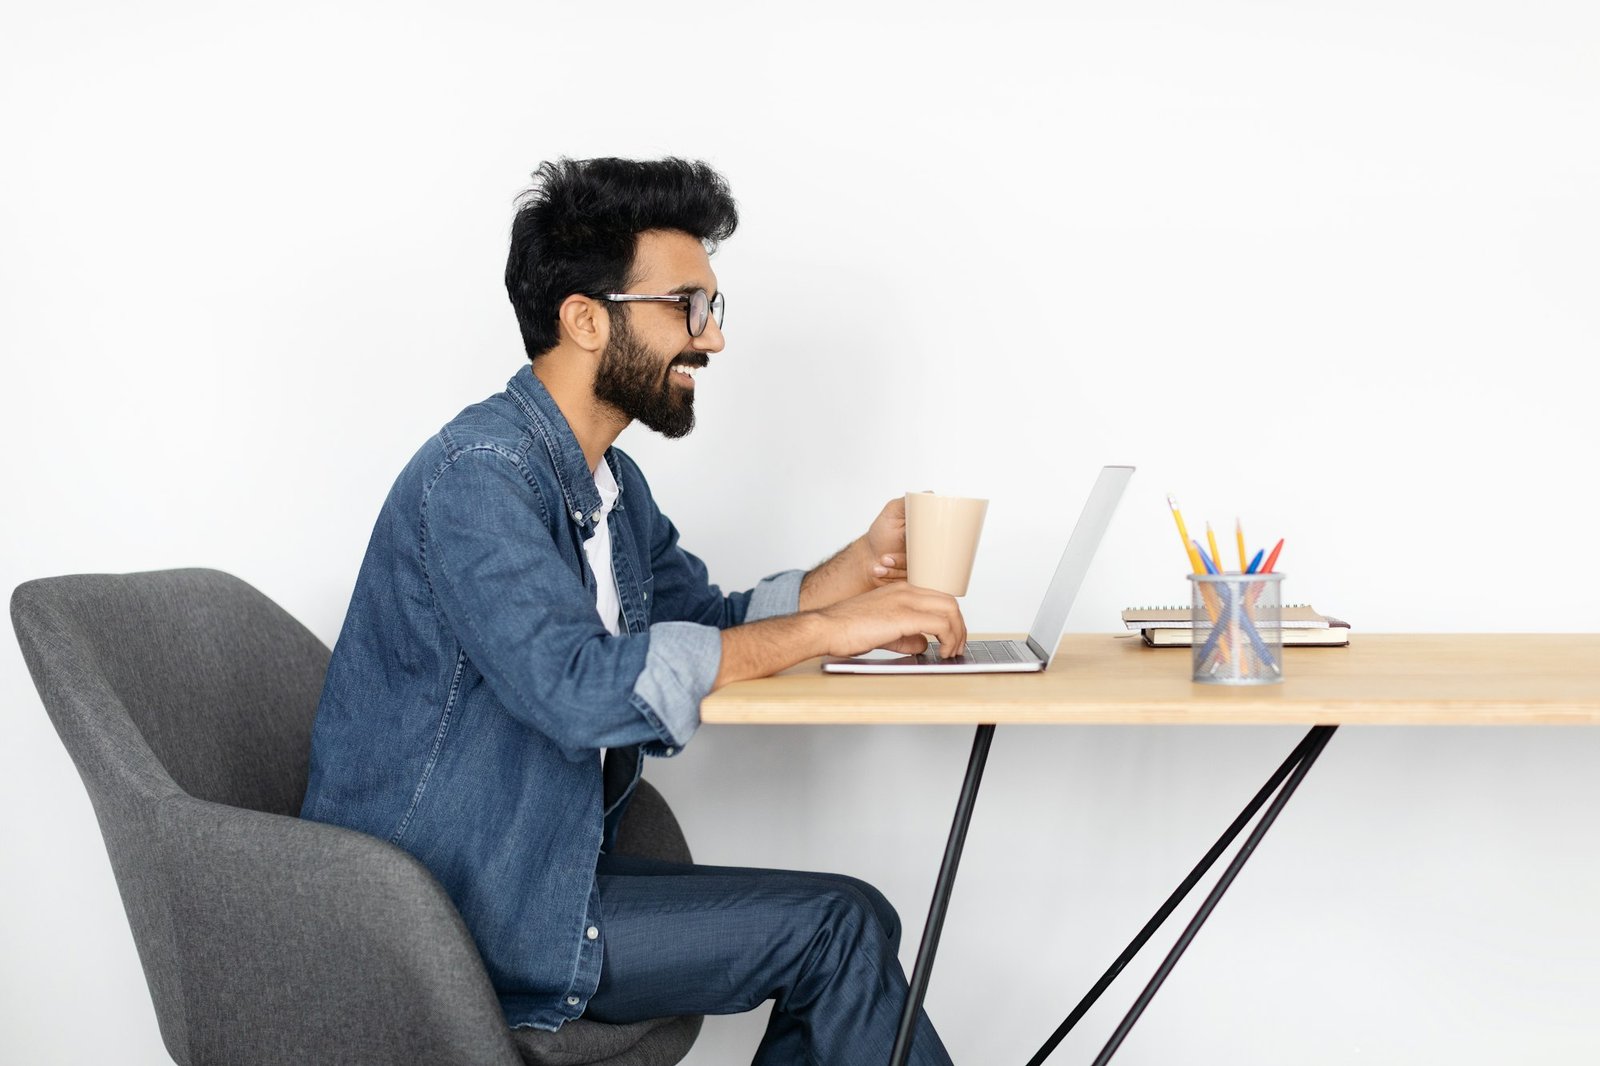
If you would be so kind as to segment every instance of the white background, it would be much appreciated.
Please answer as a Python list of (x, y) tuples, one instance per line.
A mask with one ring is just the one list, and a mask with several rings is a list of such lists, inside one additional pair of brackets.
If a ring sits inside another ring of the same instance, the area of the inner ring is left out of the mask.
[[(727, 7), (609, 2), (595, 5), (495, 4), (6, 4), (0, 41), (0, 407), (9, 435), (0, 585), (61, 573), (211, 565), (248, 579), (333, 643), (379, 503), (410, 453), (460, 408), (499, 390), (524, 359), (500, 278), (513, 199), (542, 158), (606, 154), (705, 157), (727, 175), (743, 209), (740, 231), (712, 261), (728, 298), (727, 349), (698, 380), (701, 428), (681, 442), (625, 433), (662, 503), (726, 589), (819, 560), (860, 532), (889, 496), (923, 487), (993, 498), (966, 615), (976, 630), (1026, 626), (1070, 520), (1103, 462), (1140, 466), (1070, 624), (1074, 631), (1111, 631), (1118, 607), (1183, 597), (1183, 561), (1164, 500), (1261, 544), (1285, 536), (1286, 593), (1375, 631), (1596, 630), (1593, 518), (1600, 225), (1600, 16), (1588, 2), (1182, 3)], [(1119, 1063), (1588, 1062), (1600, 1057), (1599, 729), (1366, 729), (1342, 730), (1120, 1053)], [(959, 1063), (1023, 1062), (1296, 741), (1297, 729), (1003, 728), (998, 732), (927, 1006)], [(1, 655), (0, 1062), (167, 1062), (91, 807), (10, 642)], [(649, 773), (675, 805), (700, 860), (845, 870), (879, 883), (906, 918), (909, 967), (970, 742), (969, 729), (716, 727)], [(1078, 1029), (1057, 1060), (1089, 1061), (1169, 944), (1174, 925)], [(709, 1022), (690, 1064), (747, 1062), (765, 1013)]]

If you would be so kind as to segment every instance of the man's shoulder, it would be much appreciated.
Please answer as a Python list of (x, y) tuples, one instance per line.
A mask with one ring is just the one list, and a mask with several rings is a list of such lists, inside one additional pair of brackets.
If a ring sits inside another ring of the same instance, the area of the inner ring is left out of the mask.
[(464, 408), (421, 443), (397, 478), (392, 493), (409, 496), (425, 496), (442, 473), (461, 460), (502, 463), (523, 469), (525, 477), (543, 461), (548, 466), (547, 454), (527, 422), (519, 418), (517, 406), (501, 393)]
[(514, 455), (526, 455), (536, 438), (533, 428), (514, 402), (503, 391), (464, 408), (441, 427), (431, 440), (451, 458), (463, 451), (478, 450), (502, 451)]

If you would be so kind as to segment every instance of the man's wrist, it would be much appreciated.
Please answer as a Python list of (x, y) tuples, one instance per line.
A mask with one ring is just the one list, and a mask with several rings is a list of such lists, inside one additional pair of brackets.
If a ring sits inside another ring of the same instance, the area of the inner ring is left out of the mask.
[(816, 610), (806, 610), (793, 614), (721, 630), (722, 654), (712, 691), (731, 682), (770, 675), (811, 658), (826, 654), (830, 645), (829, 637), (830, 627), (826, 618)]
[(800, 610), (818, 609), (871, 590), (874, 586), (872, 575), (873, 558), (866, 537), (858, 538), (802, 578), (798, 606)]
[(851, 546), (854, 555), (852, 570), (861, 587), (861, 591), (868, 591), (874, 586), (873, 577), (873, 567), (879, 562), (873, 555), (866, 535), (858, 538)]

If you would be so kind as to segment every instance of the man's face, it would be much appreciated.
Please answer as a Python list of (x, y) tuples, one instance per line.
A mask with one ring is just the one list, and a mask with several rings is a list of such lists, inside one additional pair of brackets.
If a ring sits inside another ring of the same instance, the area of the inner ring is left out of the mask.
[[(610, 331), (593, 386), (596, 398), (668, 438), (684, 437), (694, 426), (694, 379), (681, 368), (707, 366), (709, 354), (723, 349), (723, 336), (715, 321), (709, 321), (701, 337), (689, 337), (684, 303), (633, 303), (608, 305)], [(719, 291), (704, 248), (697, 239), (683, 232), (653, 230), (638, 236), (633, 267), (634, 280), (626, 288), (631, 293), (658, 295), (686, 293), (700, 287), (710, 295)]]

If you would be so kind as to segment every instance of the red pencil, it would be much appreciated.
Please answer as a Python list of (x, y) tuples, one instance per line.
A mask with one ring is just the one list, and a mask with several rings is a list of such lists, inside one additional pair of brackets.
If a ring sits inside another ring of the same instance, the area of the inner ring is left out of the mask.
[(1284, 544), (1284, 540), (1280, 538), (1276, 545), (1268, 557), (1260, 573), (1268, 573), (1272, 571), (1275, 563)]

